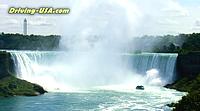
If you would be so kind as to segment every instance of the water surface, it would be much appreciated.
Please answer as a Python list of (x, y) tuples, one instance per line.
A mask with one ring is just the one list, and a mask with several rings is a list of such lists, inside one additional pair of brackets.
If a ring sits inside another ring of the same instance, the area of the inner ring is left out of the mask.
[(120, 90), (104, 89), (104, 88), (85, 90), (81, 91), (61, 93), (57, 92), (51, 92), (40, 96), (34, 97), (24, 97), (20, 96), (5, 98), (1, 98), (0, 101), (0, 111), (123, 111), (170, 111), (171, 109), (165, 105), (174, 102), (180, 99), (184, 94), (185, 93), (177, 92), (178, 91), (157, 87), (151, 87), (153, 88), (148, 88), (144, 91), (136, 90)]

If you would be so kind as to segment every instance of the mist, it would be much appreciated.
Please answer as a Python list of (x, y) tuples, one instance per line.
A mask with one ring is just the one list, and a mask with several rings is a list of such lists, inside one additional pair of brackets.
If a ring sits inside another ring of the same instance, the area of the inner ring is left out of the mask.
[[(89, 0), (85, 1), (72, 1), (68, 4), (71, 11), (69, 15), (60, 17), (59, 21), (55, 21), (59, 24), (61, 33), (60, 48), (61, 52), (39, 52), (33, 53), (27, 52), (24, 54), (13, 52), (11, 52), (16, 64), (20, 66), (19, 76), (23, 79), (42, 85), (49, 90), (56, 89), (63, 90), (67, 90), (79, 88), (92, 88), (90, 87), (121, 85), (125, 87), (133, 88), (138, 85), (163, 85), (172, 80), (176, 55), (143, 54), (139, 55), (134, 55), (129, 52), (138, 47), (134, 47), (132, 40), (140, 32), (147, 32), (142, 28), (148, 21), (145, 19), (150, 12), (146, 12), (151, 4), (155, 2), (146, 1), (147, 4), (142, 4), (138, 1), (122, 0), (112, 0), (106, 1)], [(144, 42), (138, 42), (137, 45), (143, 46)], [(168, 70), (170, 72), (170, 76), (165, 76), (168, 74)], [(151, 31), (155, 27), (152, 25)], [(152, 10), (155, 11), (154, 6)], [(154, 40), (152, 44), (156, 43)], [(167, 71), (164, 69), (167, 67)], [(50, 55), (54, 57), (49, 57)]]
[[(134, 29), (137, 25), (137, 20), (140, 16), (136, 6), (130, 1), (111, 0), (109, 1), (94, 1), (74, 2), (71, 7), (77, 7), (71, 9), (72, 11), (70, 15), (66, 17), (64, 23), (63, 21), (64, 29), (63, 36), (61, 40), (61, 48), (65, 50), (70, 55), (67, 59), (71, 61), (71, 65), (73, 70), (69, 69), (72, 73), (77, 72), (73, 75), (76, 80), (76, 84), (79, 83), (83, 86), (84, 84), (90, 86), (116, 84), (120, 84), (125, 82), (133, 76), (132, 72), (129, 68), (128, 65), (121, 54), (127, 52), (126, 46), (128, 42), (133, 34)], [(61, 59), (66, 60), (66, 58), (64, 57)]]
[[(147, 4), (142, 4), (138, 1), (133, 1), (127, 0), (123, 1), (119, 0), (99, 1), (92, 1), (88, 0), (83, 2), (79, 1), (73, 2), (70, 7), (71, 7), (71, 14), (62, 20), (62, 37), (60, 45), (61, 49), (67, 51), (67, 58), (64, 56), (60, 58), (67, 61), (65, 63), (66, 69), (72, 74), (66, 73), (66, 75), (74, 75), (69, 77), (74, 79), (70, 79), (71, 83), (67, 82), (68, 84), (75, 85), (79, 87), (96, 86), (104, 85), (121, 84), (126, 84), (128, 81), (135, 85), (140, 84), (145, 84), (145, 80), (146, 76), (144, 74), (141, 78), (141, 74), (137, 74), (135, 70), (132, 70), (131, 63), (127, 61), (125, 56), (121, 56), (125, 53), (128, 53), (132, 50), (134, 50), (134, 45), (131, 45), (133, 38), (139, 29), (143, 31), (147, 31), (142, 29), (147, 16), (151, 12), (146, 12), (150, 6), (157, 1), (150, 2), (146, 1)], [(141, 46), (144, 44), (139, 43), (135, 43)], [(157, 2), (162, 5), (163, 5), (163, 2)], [(151, 23), (152, 27), (151, 30), (155, 27)], [(152, 44), (156, 43), (155, 39), (152, 43)], [(161, 77), (157, 76), (156, 75), (156, 79)], [(151, 11), (155, 11), (154, 7)], [(152, 74), (147, 73), (147, 76)], [(155, 74), (158, 75), (159, 72)], [(135, 83), (132, 82), (135, 81)]]

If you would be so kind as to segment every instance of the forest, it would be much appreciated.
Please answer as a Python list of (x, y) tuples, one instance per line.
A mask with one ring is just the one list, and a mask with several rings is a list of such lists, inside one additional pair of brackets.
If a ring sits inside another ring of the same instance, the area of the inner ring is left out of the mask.
[[(144, 52), (148, 52), (165, 53), (174, 53), (185, 54), (191, 52), (196, 52), (200, 51), (200, 33), (193, 33), (191, 34), (180, 34), (175, 36), (173, 35), (155, 36), (149, 36), (137, 37), (133, 39), (132, 44), (133, 44), (132, 46), (134, 51)], [(136, 44), (139, 43), (141, 44)]]
[(0, 35), (0, 49), (11, 50), (56, 50), (59, 46), (59, 42), (61, 37), (58, 35), (51, 35), (47, 36), (37, 35), (30, 35), (14, 34), (4, 34), (3, 31)]

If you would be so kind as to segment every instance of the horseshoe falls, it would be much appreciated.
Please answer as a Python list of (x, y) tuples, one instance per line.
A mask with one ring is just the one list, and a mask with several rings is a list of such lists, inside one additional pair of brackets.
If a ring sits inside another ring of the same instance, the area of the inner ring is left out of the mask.
[[(124, 59), (124, 63), (117, 65), (124, 66), (130, 68), (130, 70), (126, 72), (130, 74), (125, 74), (123, 70), (120, 75), (116, 73), (119, 77), (115, 77), (115, 73), (109, 71), (102, 71), (103, 66), (110, 68), (109, 65), (104, 64), (102, 67), (100, 64), (96, 69), (95, 64), (89, 65), (92, 70), (99, 70), (95, 75), (95, 71), (88, 71), (80, 70), (81, 68), (85, 68), (84, 64), (82, 65), (80, 61), (76, 63), (76, 67), (72, 63), (74, 62), (70, 56), (75, 54), (70, 54), (66, 52), (56, 51), (9, 51), (14, 62), (17, 75), (17, 77), (31, 82), (39, 84), (50, 92), (38, 98), (29, 98), (33, 100), (37, 99), (37, 103), (31, 106), (34, 111), (37, 104), (44, 104), (42, 106), (48, 105), (52, 110), (62, 111), (69, 110), (97, 110), (101, 111), (130, 110), (136, 111), (140, 110), (145, 111), (152, 111), (156, 110), (165, 111), (172, 111), (166, 104), (177, 101), (186, 93), (179, 92), (174, 90), (168, 89), (161, 87), (163, 85), (169, 83), (173, 81), (175, 76), (175, 67), (177, 54), (166, 54), (152, 53), (130, 54), (115, 54), (111, 56), (119, 56)], [(138, 85), (143, 85), (145, 88), (145, 90), (137, 90), (134, 88)], [(22, 99), (24, 106), (29, 103), (29, 99), (23, 99), (24, 97), (19, 98)], [(56, 98), (55, 102), (50, 102), (48, 98)], [(77, 53), (80, 55), (88, 57), (87, 53)], [(67, 59), (61, 60), (63, 56)], [(26, 110), (26, 106), (21, 109)], [(94, 76), (92, 76), (86, 73), (90, 73)], [(63, 107), (67, 105), (71, 107)], [(118, 72), (120, 70), (114, 69)], [(101, 73), (103, 75), (97, 75)], [(83, 73), (79, 71), (83, 71), (84, 75)], [(110, 75), (106, 74), (110, 73)], [(61, 103), (58, 101), (62, 101)]]
[[(96, 66), (96, 64), (102, 64), (97, 61), (93, 61), (92, 65), (90, 66), (91, 70), (95, 69), (95, 71), (82, 71), (85, 74), (77, 73), (78, 70), (81, 71), (80, 67), (85, 68), (84, 66), (88, 65), (87, 62), (82, 62), (85, 64), (79, 65), (70, 64), (74, 61), (69, 61), (70, 55), (66, 52), (52, 51), (41, 52), (37, 51), (10, 51), (13, 60), (15, 65), (17, 76), (18, 77), (41, 85), (48, 89), (59, 89), (66, 88), (71, 88), (68, 85), (72, 86), (73, 89), (73, 83), (79, 86), (84, 87), (83, 83), (87, 83), (86, 86), (94, 87), (95, 86), (110, 85), (118, 83), (123, 82), (119, 80), (119, 78), (114, 76), (119, 76), (121, 80), (126, 79), (130, 81), (131, 80), (139, 82), (132, 84), (133, 86), (141, 84), (144, 85), (155, 85), (160, 86), (165, 85), (174, 81), (175, 79), (176, 71), (175, 69), (177, 54), (152, 53), (130, 54), (124, 54), (120, 55), (114, 54), (111, 56), (120, 56), (124, 59), (124, 63), (118, 64), (123, 69), (129, 69), (129, 71), (122, 70), (122, 71), (115, 75), (115, 74), (105, 67), (100, 66)], [(95, 77), (99, 77), (99, 79), (97, 78), (95, 82), (89, 79), (95, 79)], [(79, 55), (82, 54), (83, 56), (88, 54), (82, 53), (78, 53)], [(60, 59), (64, 56), (67, 60)], [(116, 68), (114, 71), (118, 71)], [(127, 79), (128, 76), (131, 79)], [(116, 80), (118, 82), (112, 82)], [(45, 83), (49, 82), (49, 84)]]

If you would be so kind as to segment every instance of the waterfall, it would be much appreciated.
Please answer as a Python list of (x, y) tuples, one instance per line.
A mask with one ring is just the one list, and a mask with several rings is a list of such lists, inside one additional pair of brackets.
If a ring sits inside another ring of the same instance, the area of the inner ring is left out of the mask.
[[(96, 85), (103, 84), (104, 85), (113, 80), (112, 82), (120, 79), (122, 80), (126, 80), (126, 75), (128, 79), (129, 78), (136, 78), (139, 80), (143, 79), (145, 81), (156, 81), (160, 80), (162, 83), (161, 85), (169, 83), (173, 81), (175, 76), (175, 66), (176, 62), (177, 54), (170, 54), (152, 53), (130, 54), (122, 54), (125, 64), (119, 64), (115, 63), (115, 65), (119, 65), (118, 70), (114, 67), (110, 67), (109, 65), (103, 64), (104, 63), (101, 59), (103, 66), (99, 65), (95, 66), (96, 62), (92, 61), (92, 67), (88, 63), (89, 61), (80, 62), (80, 60), (85, 58), (79, 58), (79, 62), (74, 63), (75, 61), (71, 59), (67, 52), (51, 51), (9, 51), (14, 62), (18, 78), (24, 79), (31, 82), (39, 84), (51, 90), (60, 89), (73, 90), (72, 85), (76, 85), (81, 87), (85, 83)], [(121, 70), (120, 67), (123, 69), (123, 67), (127, 67), (131, 69), (134, 73), (131, 74), (131, 76), (127, 76), (126, 72)], [(81, 68), (86, 66), (88, 64), (87, 70)], [(86, 55), (85, 53), (81, 53), (82, 55)], [(64, 55), (65, 59), (61, 59)], [(78, 54), (76, 52), (73, 56)], [(118, 72), (121, 75), (117, 75)], [(137, 73), (140, 76), (136, 76)], [(126, 65), (128, 61), (128, 65)], [(93, 58), (88, 58), (91, 59)]]
[(145, 75), (149, 76), (149, 74), (154, 73), (159, 73), (159, 75), (161, 79), (162, 82), (163, 80), (163, 84), (165, 84), (170, 83), (174, 81), (176, 76), (176, 61), (178, 54), (164, 53), (143, 53), (139, 54), (127, 54), (129, 58), (128, 60), (131, 65), (130, 65), (133, 70), (134, 71), (139, 74)]

